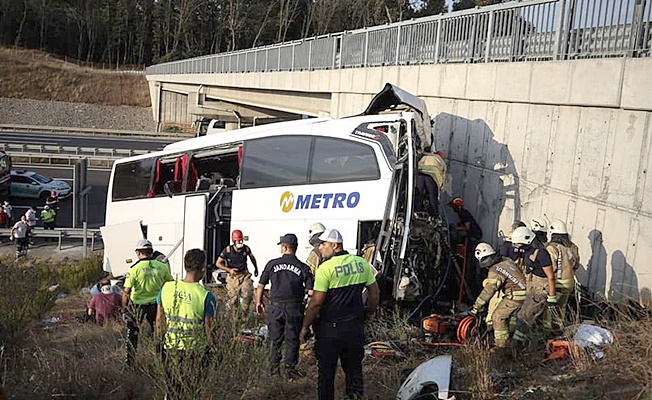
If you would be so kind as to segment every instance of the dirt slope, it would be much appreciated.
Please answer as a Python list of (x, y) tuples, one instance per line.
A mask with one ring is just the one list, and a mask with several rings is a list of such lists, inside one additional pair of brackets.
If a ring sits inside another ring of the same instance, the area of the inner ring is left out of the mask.
[(150, 107), (150, 101), (147, 82), (143, 74), (122, 73), (93, 69), (79, 66), (59, 60), (45, 53), (31, 50), (0, 49), (0, 97), (57, 101), (103, 105)]

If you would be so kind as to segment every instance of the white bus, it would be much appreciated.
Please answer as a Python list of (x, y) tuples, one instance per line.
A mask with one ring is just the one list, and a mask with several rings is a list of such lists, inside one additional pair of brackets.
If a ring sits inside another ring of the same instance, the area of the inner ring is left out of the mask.
[[(308, 228), (317, 221), (341, 231), (346, 249), (354, 254), (368, 241), (376, 239), (384, 243), (385, 252), (393, 252), (392, 264), (406, 255), (410, 218), (400, 217), (400, 227), (394, 223), (398, 215), (410, 215), (413, 175), (418, 153), (430, 147), (432, 140), (430, 120), (423, 101), (387, 83), (362, 115), (338, 119), (308, 119), (257, 126), (182, 141), (168, 145), (162, 151), (118, 160), (114, 165), (110, 179), (106, 213), (106, 226), (101, 229), (105, 246), (105, 269), (115, 276), (124, 275), (134, 260), (133, 244), (141, 237), (149, 239), (156, 250), (168, 255), (173, 275), (183, 276), (182, 256), (190, 248), (205, 248), (212, 264), (229, 241), (231, 230), (240, 229), (258, 261), (260, 271), (267, 261), (279, 256), (278, 237), (292, 232), (299, 237), (298, 257), (305, 260), (311, 248), (308, 239)], [(393, 243), (388, 243), (389, 234), (378, 236), (381, 230), (400, 234)]]

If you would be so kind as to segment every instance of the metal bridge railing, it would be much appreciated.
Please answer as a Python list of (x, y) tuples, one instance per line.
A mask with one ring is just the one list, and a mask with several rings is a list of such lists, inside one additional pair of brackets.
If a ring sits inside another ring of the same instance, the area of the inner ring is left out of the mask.
[(467, 10), (301, 40), (233, 52), (199, 57), (156, 65), (147, 68), (146, 74), (188, 74), (293, 71), (393, 65), (448, 63), (511, 62), (534, 60), (555, 60), (606, 57), (649, 57), (652, 44), (652, 0), (526, 0)]

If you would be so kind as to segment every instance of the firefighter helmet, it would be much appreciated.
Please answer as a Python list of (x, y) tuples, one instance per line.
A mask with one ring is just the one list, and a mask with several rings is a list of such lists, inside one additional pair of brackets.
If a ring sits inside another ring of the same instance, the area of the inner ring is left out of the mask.
[(559, 219), (554, 219), (550, 224), (549, 228), (551, 233), (554, 234), (568, 234), (568, 232), (567, 227), (565, 222)]
[(490, 256), (496, 254), (496, 253), (492, 246), (486, 243), (481, 243), (476, 246), (475, 251), (475, 256), (478, 261), (479, 261), (488, 256)]
[(240, 230), (237, 229), (232, 232), (231, 237), (232, 241), (239, 241), (243, 240), (243, 234), (241, 230)]
[(530, 245), (535, 237), (534, 233), (529, 228), (525, 227), (517, 227), (513, 232), (511, 236), (511, 240), (513, 244), (521, 244)]

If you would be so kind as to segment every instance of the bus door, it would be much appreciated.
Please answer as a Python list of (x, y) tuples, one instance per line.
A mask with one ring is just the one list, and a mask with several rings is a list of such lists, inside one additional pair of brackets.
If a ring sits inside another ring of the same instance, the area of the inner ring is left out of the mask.
[[(206, 245), (205, 241), (206, 201), (206, 195), (202, 194), (198, 194), (185, 197), (184, 214), (182, 256), (190, 249), (198, 248), (204, 250)], [(183, 275), (185, 270), (180, 273)]]

